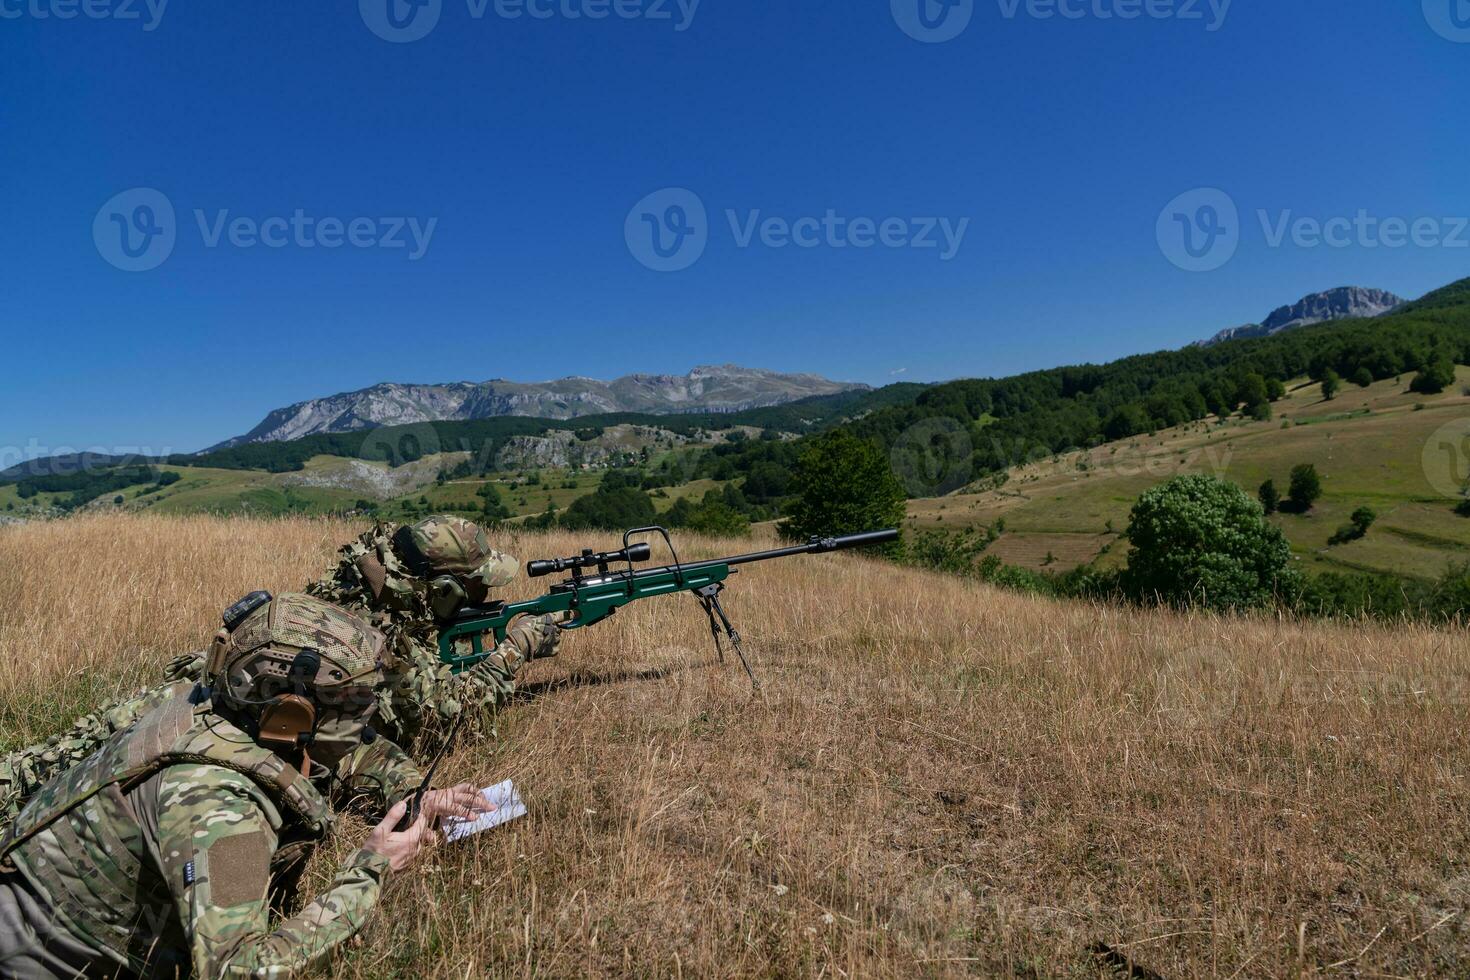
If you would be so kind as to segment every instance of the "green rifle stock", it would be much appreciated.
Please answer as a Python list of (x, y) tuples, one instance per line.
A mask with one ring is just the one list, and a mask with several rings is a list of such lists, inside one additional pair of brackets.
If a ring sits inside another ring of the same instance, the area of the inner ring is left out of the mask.
[[(791, 556), (822, 553), (892, 541), (899, 537), (895, 528), (836, 537), (814, 537), (806, 544), (711, 560), (680, 564), (667, 531), (658, 526), (625, 531), (622, 550), (597, 554), (588, 549), (576, 557), (528, 562), (527, 573), (531, 578), (570, 569), (572, 575), (536, 599), (463, 610), (440, 628), (439, 640), (440, 658), (458, 673), (484, 660), (503, 641), (512, 622), (522, 616), (564, 613), (569, 614), (561, 629), (576, 629), (600, 623), (628, 603), (655, 596), (683, 592), (695, 593), (707, 615), (722, 660), (721, 634), (730, 639), (755, 684), (741, 647), (740, 638), (719, 604), (719, 593), (737, 565)], [(633, 563), (646, 560), (652, 552), (647, 542), (631, 542), (633, 534), (661, 534), (675, 560), (668, 566), (636, 570)], [(469, 639), (470, 653), (457, 653), (455, 641)], [(485, 636), (493, 635), (495, 644), (486, 649)], [(612, 565), (627, 566), (613, 571)], [(593, 568), (589, 576), (581, 572)]]

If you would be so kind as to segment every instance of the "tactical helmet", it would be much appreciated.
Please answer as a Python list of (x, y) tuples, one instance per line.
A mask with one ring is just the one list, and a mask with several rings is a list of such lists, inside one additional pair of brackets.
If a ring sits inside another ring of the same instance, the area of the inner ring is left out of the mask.
[(429, 582), (429, 600), (434, 613), (446, 619), (465, 603), (478, 604), (486, 601), (489, 590), (507, 585), (513, 580), (520, 564), (515, 558), (491, 549), (483, 527), (459, 517), (439, 515), (400, 528), (393, 536), (393, 549), (414, 575)]
[(332, 765), (362, 740), (376, 703), (375, 689), (389, 656), (384, 635), (353, 614), (323, 600), (303, 594), (289, 594), (271, 598), (268, 593), (254, 593), (226, 612), (226, 628), (214, 640), (206, 667), (206, 679), (217, 703), (246, 717), (257, 726), (259, 741), (275, 748), (308, 747), (318, 762)]

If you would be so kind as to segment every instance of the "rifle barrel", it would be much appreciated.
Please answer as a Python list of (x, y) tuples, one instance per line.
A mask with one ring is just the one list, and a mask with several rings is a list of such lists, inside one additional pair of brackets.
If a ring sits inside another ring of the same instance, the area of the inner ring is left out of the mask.
[[(815, 554), (893, 541), (899, 537), (899, 531), (894, 528), (836, 537), (821, 538), (804, 544), (729, 557), (679, 564), (678, 568), (685, 571), (691, 571), (713, 566), (733, 566), (772, 559), (805, 554)], [(633, 578), (664, 573), (673, 570), (676, 566), (670, 565), (657, 568), (635, 571)]]

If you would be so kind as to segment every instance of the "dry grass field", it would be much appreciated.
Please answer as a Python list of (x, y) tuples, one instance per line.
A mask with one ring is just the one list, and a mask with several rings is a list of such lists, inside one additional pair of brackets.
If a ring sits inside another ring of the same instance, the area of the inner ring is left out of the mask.
[[(734, 578), (727, 609), (744, 632), (765, 689), (756, 697), (736, 664), (716, 665), (697, 604), (678, 596), (631, 606), (609, 622), (569, 636), (559, 659), (530, 665), (521, 697), (500, 718), (498, 741), (463, 741), (443, 768), (448, 780), (517, 779), (530, 817), (431, 856), (389, 885), (381, 910), (356, 947), (324, 969), (334, 976), (1065, 976), (1458, 976), (1470, 960), (1470, 748), (1466, 720), (1467, 635), (1415, 627), (1348, 627), (1208, 617), (1048, 602), (845, 554), (752, 566)], [(204, 642), (224, 605), (251, 588), (290, 589), (319, 574), (354, 528), (338, 522), (109, 516), (0, 528), (0, 729), (10, 746), (41, 736), (78, 708), (150, 678), (169, 654)], [(583, 542), (563, 534), (507, 540), (522, 559), (568, 553)], [(750, 542), (688, 541), (689, 557), (745, 549)], [(352, 845), (350, 826), (331, 845), (338, 854)]]

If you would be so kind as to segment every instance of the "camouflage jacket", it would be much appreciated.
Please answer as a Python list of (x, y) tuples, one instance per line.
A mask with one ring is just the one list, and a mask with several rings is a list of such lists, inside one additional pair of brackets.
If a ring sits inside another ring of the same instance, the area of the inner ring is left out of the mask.
[[(398, 660), (379, 696), (378, 727), (387, 738), (351, 756), (337, 769), (339, 788), (364, 809), (382, 811), (419, 785), (418, 770), (404, 751), (417, 752), (426, 740), (442, 737), (464, 710), (472, 710), (493, 732), (493, 712), (513, 695), (517, 674), (527, 660), (554, 655), (560, 639), (548, 616), (519, 621), (492, 655), (473, 668), (456, 675), (438, 658), (437, 624), (427, 602), (423, 583), (411, 577), (395, 557), (390, 544), (397, 525), (380, 523), (340, 550), (337, 566), (303, 591), (358, 612), (386, 634)], [(178, 680), (201, 680), (205, 655), (195, 652), (174, 658), (165, 669), (165, 684), (101, 708), (45, 742), (0, 757), (0, 825), (13, 818), (28, 797), (50, 779), (87, 758), (105, 739), (129, 726), (157, 693)], [(358, 567), (360, 557), (375, 554), (388, 574), (382, 601), (375, 601)]]
[[(382, 730), (400, 745), (411, 750), (424, 739), (442, 735), (466, 709), (487, 719), (513, 695), (517, 674), (527, 660), (554, 655), (560, 638), (549, 617), (527, 618), (517, 623), (493, 653), (474, 667), (456, 675), (439, 659), (437, 622), (428, 604), (424, 583), (413, 578), (395, 556), (391, 544), (397, 525), (381, 522), (340, 550), (338, 564), (322, 579), (308, 586), (305, 592), (358, 612), (388, 636), (398, 660), (378, 706)], [(385, 571), (386, 581), (376, 601), (359, 568), (363, 556), (374, 556)]]
[[(137, 719), (168, 696), (178, 682), (196, 682), (203, 673), (204, 654), (192, 653), (175, 657), (165, 669), (165, 683), (114, 703), (75, 721), (70, 728), (39, 744), (17, 750), (0, 759), (0, 828), (15, 818), (30, 797), (46, 783), (88, 759), (114, 735), (131, 727)], [(383, 737), (354, 751), (331, 772), (322, 771), (313, 776), (322, 791), (330, 794), (334, 802), (368, 814), (381, 813), (416, 789), (423, 779), (418, 768), (400, 747)]]
[(309, 780), (203, 705), (190, 703), (192, 685), (180, 684), (151, 704), (133, 726), (113, 737), (84, 763), (51, 782), (33, 796), (0, 845), (4, 865), (48, 911), (50, 933), (36, 937), (45, 946), (81, 951), (88, 974), (124, 971), (152, 975), (191, 971), (198, 977), (279, 975), (298, 971), (322, 959), (359, 929), (377, 899), (388, 860), (361, 850), (344, 863), (329, 889), (296, 915), (270, 925), (271, 905), (298, 874), (311, 848), (330, 824), (330, 809)]

